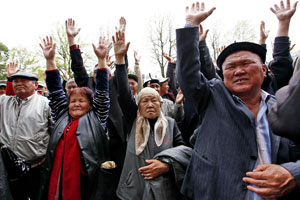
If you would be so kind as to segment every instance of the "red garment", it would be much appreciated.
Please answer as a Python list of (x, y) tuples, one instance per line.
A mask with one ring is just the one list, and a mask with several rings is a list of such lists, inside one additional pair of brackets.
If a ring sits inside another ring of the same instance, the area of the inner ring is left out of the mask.
[(13, 89), (13, 86), (11, 81), (7, 81), (6, 84), (6, 95), (9, 96), (15, 96), (16, 95)]
[(50, 178), (48, 194), (48, 200), (54, 200), (56, 195), (58, 195), (59, 189), (58, 184), (60, 181), (60, 174), (61, 172), (62, 179), (61, 183), (62, 183), (62, 198), (64, 200), (81, 200), (80, 189), (80, 182), (81, 164), (80, 153), (81, 155), (80, 149), (76, 135), (77, 126), (78, 126), (79, 119), (74, 120), (71, 118), (70, 123), (66, 127), (64, 131), (64, 136), (60, 140), (56, 148), (53, 165)]

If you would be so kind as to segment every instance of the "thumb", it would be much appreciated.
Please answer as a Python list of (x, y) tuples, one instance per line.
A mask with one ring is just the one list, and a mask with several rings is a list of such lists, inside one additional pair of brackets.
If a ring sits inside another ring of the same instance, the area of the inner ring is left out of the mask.
[(154, 160), (145, 160), (147, 164), (150, 164), (154, 162)]
[(126, 53), (128, 51), (130, 44), (130, 43), (129, 41), (126, 45)]

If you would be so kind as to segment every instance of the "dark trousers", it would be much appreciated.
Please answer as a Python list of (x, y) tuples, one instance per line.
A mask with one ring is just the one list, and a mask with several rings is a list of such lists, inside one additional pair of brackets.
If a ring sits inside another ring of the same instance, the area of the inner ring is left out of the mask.
[(19, 180), (11, 181), (9, 185), (10, 185), (11, 194), (12, 194), (14, 200), (28, 200), (29, 197), (30, 199), (31, 200), (36, 200), (38, 199), (38, 195), (40, 184), (42, 172), (42, 165), (41, 165), (34, 168), (32, 168), (28, 174), (20, 179)]

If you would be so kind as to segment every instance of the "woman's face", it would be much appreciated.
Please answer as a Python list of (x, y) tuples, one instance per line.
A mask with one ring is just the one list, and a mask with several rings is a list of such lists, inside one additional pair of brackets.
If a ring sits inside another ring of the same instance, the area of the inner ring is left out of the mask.
[(155, 96), (145, 96), (140, 100), (139, 107), (139, 111), (142, 116), (146, 118), (152, 119), (157, 118), (160, 114), (161, 109), (160, 104), (161, 104), (159, 98)]
[(76, 119), (79, 118), (88, 112), (91, 108), (90, 102), (86, 96), (79, 93), (73, 93), (70, 98), (69, 107), (69, 113), (72, 117)]

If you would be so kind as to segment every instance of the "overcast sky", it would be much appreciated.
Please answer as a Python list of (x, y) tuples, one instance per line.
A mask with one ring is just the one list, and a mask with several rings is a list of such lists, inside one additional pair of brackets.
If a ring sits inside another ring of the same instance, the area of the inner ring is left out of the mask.
[[(38, 48), (39, 38), (50, 34), (54, 29), (58, 23), (64, 23), (65, 20), (70, 17), (76, 20), (77, 25), (81, 28), (80, 37), (86, 43), (97, 42), (99, 35), (99, 27), (113, 27), (118, 26), (120, 16), (124, 16), (127, 21), (127, 40), (131, 42), (129, 53), (129, 58), (130, 66), (133, 67), (133, 50), (138, 50), (141, 57), (141, 65), (143, 73), (159, 71), (159, 67), (148, 60), (149, 56), (148, 28), (149, 20), (156, 15), (168, 14), (174, 18), (175, 25), (178, 29), (184, 26), (185, 6), (191, 5), (194, 1), (188, 0), (117, 0), (109, 0), (105, 1), (101, 0), (53, 0), (49, 1), (39, 0), (4, 0), (1, 2), (0, 23), (0, 41), (10, 48), (22, 46), (29, 49)], [(209, 28), (212, 21), (219, 21), (224, 32), (240, 19), (247, 19), (254, 26), (258, 28), (261, 20), (265, 20), (266, 26), (271, 32), (267, 44), (273, 40), (277, 30), (277, 20), (275, 16), (269, 8), (280, 1), (268, 0), (206, 0), (206, 8), (208, 9), (214, 6), (218, 9), (204, 22), (204, 28)], [(296, 23), (299, 19), (299, 9), (294, 16), (291, 23), (290, 34), (292, 43), (296, 43), (295, 51), (300, 49), (299, 27)]]

